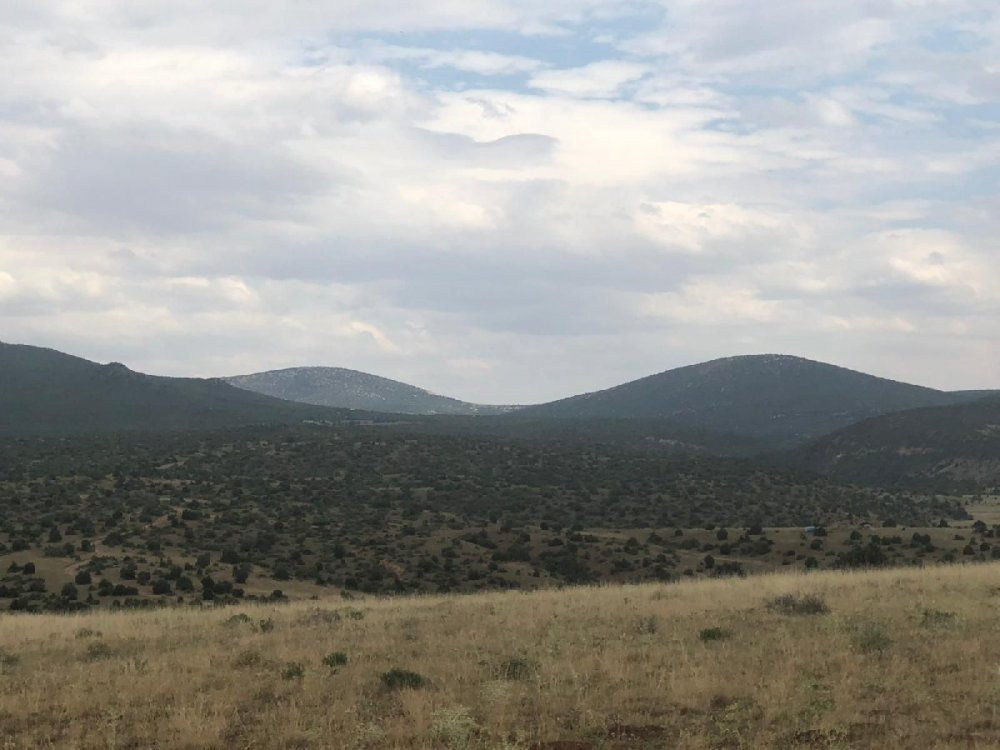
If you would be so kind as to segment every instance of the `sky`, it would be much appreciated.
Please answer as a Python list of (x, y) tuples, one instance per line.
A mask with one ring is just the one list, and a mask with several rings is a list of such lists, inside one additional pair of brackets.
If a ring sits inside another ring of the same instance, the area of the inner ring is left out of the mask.
[(48, 347), (161, 375), (223, 376), (304, 364), (362, 369), (466, 400), (525, 404), (601, 388), (673, 367), (735, 354), (788, 353), (940, 388), (1000, 387), (1000, 5), (994, 0), (410, 0), (212, 0), (45, 0), (0, 0), (0, 340)]

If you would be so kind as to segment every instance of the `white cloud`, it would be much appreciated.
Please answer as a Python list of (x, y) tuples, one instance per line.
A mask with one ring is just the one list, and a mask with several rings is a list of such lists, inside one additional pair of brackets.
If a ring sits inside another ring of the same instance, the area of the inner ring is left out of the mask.
[(507, 75), (537, 71), (543, 65), (539, 60), (520, 55), (511, 55), (476, 49), (453, 49), (443, 50), (415, 47), (407, 47), (392, 45), (376, 45), (364, 52), (364, 56), (380, 62), (397, 61), (411, 61), (424, 68), (450, 68), (490, 76)]
[[(1000, 204), (995, 187), (1000, 155), (990, 115), (997, 99), (1000, 14), (989, 0), (781, 3), (766, 8), (733, 0), (645, 2), (436, 0), (274, 4), (262, 2), (0, 2), (0, 328), (4, 340), (18, 339), (170, 373), (218, 374), (312, 362), (359, 367), (471, 399), (525, 401), (554, 397), (723, 353), (783, 350), (879, 370), (884, 358), (898, 375), (942, 385), (996, 385)], [(926, 42), (943, 33), (942, 50)]]
[(599, 61), (578, 68), (544, 71), (533, 76), (529, 82), (532, 87), (553, 93), (579, 97), (589, 97), (596, 98), (616, 96), (626, 84), (632, 83), (643, 77), (650, 69), (647, 65), (618, 61)]

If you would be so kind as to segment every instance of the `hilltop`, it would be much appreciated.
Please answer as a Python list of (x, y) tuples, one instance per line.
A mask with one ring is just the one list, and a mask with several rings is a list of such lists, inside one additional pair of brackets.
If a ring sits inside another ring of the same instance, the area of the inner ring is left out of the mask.
[(239, 388), (286, 400), (332, 407), (404, 414), (441, 414), (466, 415), (503, 413), (517, 407), (474, 404), (435, 394), (412, 385), (356, 370), (337, 367), (297, 367), (224, 378), (226, 382)]
[(238, 389), (220, 380), (152, 376), (133, 371), (121, 363), (100, 364), (53, 350), (31, 346), (0, 343), (0, 435), (52, 435), (129, 430), (149, 431), (199, 429), (270, 423), (299, 423), (308, 419), (344, 419), (346, 412), (283, 401)]
[(870, 417), (908, 409), (966, 402), (983, 394), (961, 392), (951, 393), (881, 378), (832, 365), (792, 356), (771, 354), (730, 357), (666, 371), (607, 389), (525, 408), (511, 415), (511, 419), (532, 417), (589, 418), (664, 418), (710, 431), (770, 439), (778, 445), (800, 443)]
[(790, 574), (710, 581), (416, 598), (328, 598), (288, 605), (165, 608), (158, 611), (0, 617), (0, 711), (10, 747), (143, 747), (430, 748), (448, 750), (617, 750), (757, 748), (869, 748), (881, 750), (975, 750), (1000, 744), (995, 702), (1000, 643), (995, 637), (997, 564), (851, 573)]

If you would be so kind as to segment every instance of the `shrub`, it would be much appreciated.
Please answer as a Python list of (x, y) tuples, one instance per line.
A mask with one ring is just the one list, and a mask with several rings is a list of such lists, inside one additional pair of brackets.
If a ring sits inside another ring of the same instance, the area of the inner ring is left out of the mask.
[(335, 671), (338, 667), (345, 666), (348, 662), (348, 658), (346, 654), (342, 652), (332, 652), (323, 658), (323, 663)]
[(875, 623), (863, 623), (856, 631), (854, 635), (853, 642), (854, 647), (863, 654), (880, 653), (884, 651), (891, 645), (892, 641), (888, 634), (883, 627)]
[(398, 668), (393, 669), (380, 675), (380, 681), (383, 688), (388, 691), (395, 691), (405, 689), (419, 689), (426, 686), (428, 682), (426, 678), (415, 672)]
[(299, 615), (296, 619), (296, 623), (302, 625), (319, 625), (321, 624), (332, 625), (341, 621), (343, 616), (336, 610), (327, 610), (318, 608), (314, 608)]
[(888, 559), (881, 547), (873, 542), (863, 546), (853, 546), (849, 551), (839, 553), (837, 561), (838, 567), (845, 568), (874, 567), (885, 565)]
[(20, 656), (16, 654), (13, 654), (3, 650), (0, 650), (0, 673), (9, 668), (17, 666), (20, 661)]
[(458, 707), (442, 709), (434, 713), (432, 720), (431, 731), (435, 738), (447, 748), (464, 749), (470, 747), (474, 737), (479, 731), (479, 727), (467, 708), (458, 705)]
[(254, 650), (244, 650), (238, 654), (234, 661), (234, 666), (238, 668), (246, 668), (260, 665), (264, 661), (260, 653)]
[(654, 615), (650, 615), (637, 618), (633, 625), (633, 631), (639, 635), (652, 635), (657, 633), (659, 629), (658, 618)]
[(767, 602), (766, 607), (770, 610), (789, 615), (818, 615), (830, 613), (830, 609), (822, 597), (814, 594), (803, 594), (797, 595), (789, 593), (779, 596)]
[(946, 626), (952, 624), (957, 616), (954, 612), (941, 611), (932, 609), (928, 609), (923, 612), (921, 624), (924, 627), (933, 627)]
[(100, 641), (89, 643), (82, 657), (86, 661), (96, 661), (112, 657), (114, 652), (109, 645)]
[(507, 680), (521, 680), (526, 679), (532, 675), (537, 669), (536, 665), (528, 660), (517, 656), (505, 659), (496, 665), (496, 675), (498, 679)]
[(80, 586), (90, 586), (90, 570), (81, 570), (76, 576), (73, 580)]
[(304, 665), (299, 662), (288, 662), (283, 667), (281, 671), (282, 678), (286, 680), (301, 679), (304, 677), (305, 669)]
[(726, 561), (720, 564), (716, 564), (713, 569), (712, 575), (715, 577), (720, 577), (735, 576), (742, 577), (746, 575), (742, 563), (734, 561)]
[(719, 641), (727, 639), (731, 634), (727, 631), (719, 627), (703, 628), (699, 633), (699, 639), (703, 642)]

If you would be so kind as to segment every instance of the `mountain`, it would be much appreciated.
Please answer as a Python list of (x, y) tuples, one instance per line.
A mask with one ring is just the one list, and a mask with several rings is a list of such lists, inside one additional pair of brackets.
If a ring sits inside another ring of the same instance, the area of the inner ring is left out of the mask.
[(833, 365), (785, 355), (768, 354), (725, 358), (674, 369), (601, 391), (589, 393), (519, 410), (512, 418), (545, 417), (578, 418), (662, 418), (712, 431), (768, 439), (777, 446), (798, 444), (870, 417), (913, 408), (947, 405), (969, 401), (982, 395), (978, 392), (950, 393), (880, 378)]
[(836, 432), (791, 453), (792, 461), (798, 466), (856, 482), (892, 486), (898, 485), (945, 491), (975, 491), (1000, 488), (1000, 396), (993, 395), (973, 402), (944, 407), (911, 410), (866, 420)]
[(282, 399), (316, 405), (404, 414), (440, 414), (459, 415), (496, 414), (508, 411), (516, 407), (482, 405), (470, 403), (435, 394), (405, 383), (354, 370), (336, 367), (298, 367), (225, 378), (226, 382), (239, 388)]
[(43, 435), (130, 430), (154, 431), (229, 427), (262, 423), (297, 423), (309, 419), (342, 419), (346, 413), (282, 401), (238, 389), (220, 380), (160, 377), (135, 372), (118, 363), (103, 365), (53, 350), (31, 346), (0, 343), (0, 436)]

